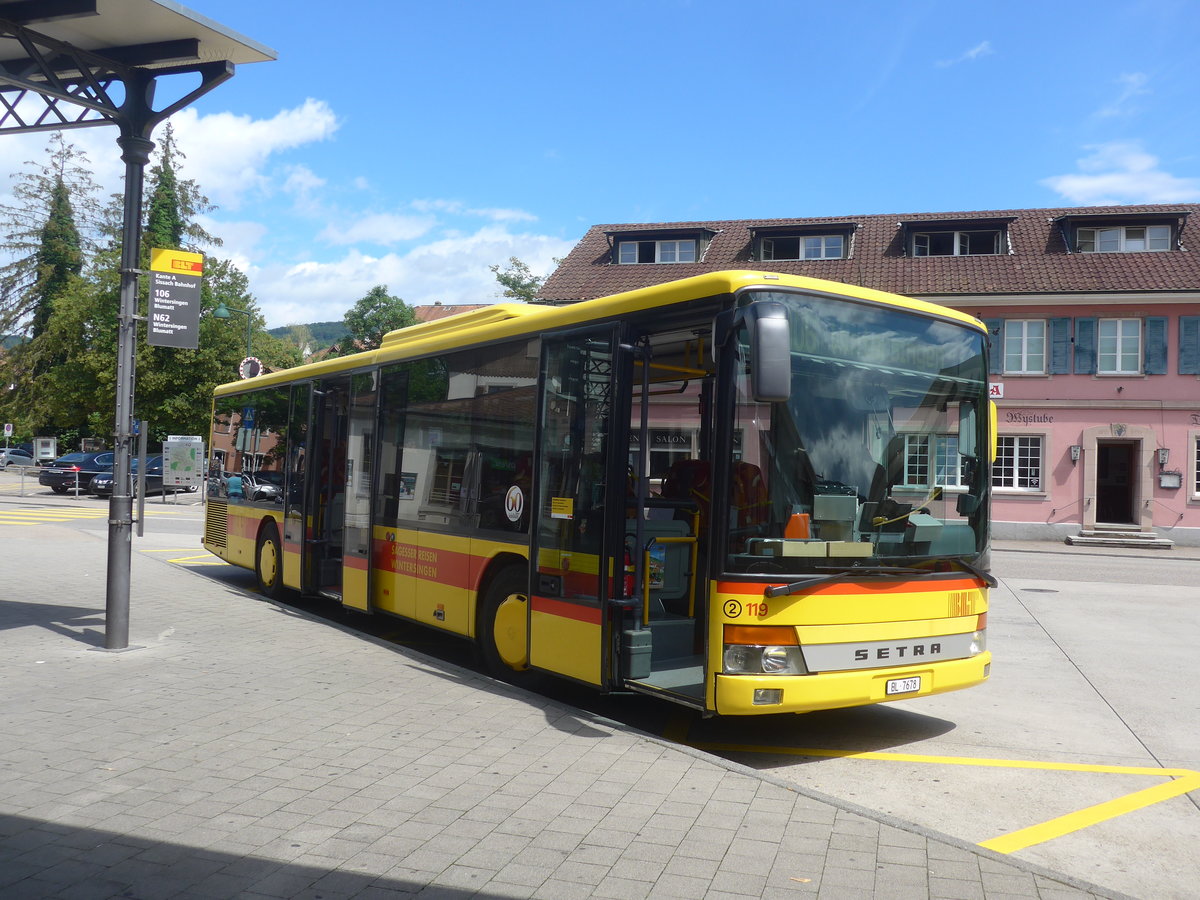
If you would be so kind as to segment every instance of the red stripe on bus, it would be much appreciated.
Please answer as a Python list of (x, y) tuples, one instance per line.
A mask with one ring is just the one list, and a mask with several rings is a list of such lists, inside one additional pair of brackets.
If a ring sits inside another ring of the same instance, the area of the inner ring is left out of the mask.
[(379, 570), (412, 577), (456, 588), (476, 588), (478, 581), (478, 570), (483, 560), (466, 553), (418, 546), (413, 544), (373, 540), (374, 567)]
[[(892, 593), (937, 593), (955, 590), (967, 590), (978, 589), (983, 586), (980, 581), (972, 578), (957, 578), (948, 580), (894, 581), (880, 583), (872, 582), (842, 581), (817, 586), (813, 589), (814, 593), (859, 595), (867, 593), (881, 594)], [(768, 585), (763, 583), (717, 582), (717, 590), (722, 593), (745, 594), (761, 594)]]
[(343, 565), (347, 568), (365, 571), (368, 569), (368, 561), (366, 558), (348, 555), (343, 555)]
[(534, 595), (531, 599), (531, 609), (535, 611), (596, 625), (601, 625), (601, 612), (599, 608), (594, 606), (586, 606), (552, 598), (542, 597)]

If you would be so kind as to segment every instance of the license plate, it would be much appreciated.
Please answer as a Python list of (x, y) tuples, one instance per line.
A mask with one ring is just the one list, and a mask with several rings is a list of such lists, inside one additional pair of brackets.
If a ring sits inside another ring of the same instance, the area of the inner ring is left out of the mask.
[(887, 695), (891, 695), (916, 692), (921, 689), (921, 676), (907, 678), (887, 680), (885, 690)]

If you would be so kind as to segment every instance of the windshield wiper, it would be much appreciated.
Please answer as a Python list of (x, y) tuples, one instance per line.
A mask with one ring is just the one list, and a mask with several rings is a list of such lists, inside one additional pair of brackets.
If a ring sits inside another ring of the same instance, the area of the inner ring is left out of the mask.
[(770, 598), (788, 595), (825, 584), (849, 578), (867, 575), (880, 575), (903, 574), (926, 576), (940, 574), (924, 568), (904, 567), (871, 566), (840, 569), (832, 574), (816, 577), (786, 585), (774, 586), (765, 589), (764, 596)]
[(982, 580), (991, 588), (998, 587), (998, 580), (988, 572), (975, 565), (957, 557), (944, 557), (934, 561), (944, 561), (954, 563), (960, 566), (969, 573)]

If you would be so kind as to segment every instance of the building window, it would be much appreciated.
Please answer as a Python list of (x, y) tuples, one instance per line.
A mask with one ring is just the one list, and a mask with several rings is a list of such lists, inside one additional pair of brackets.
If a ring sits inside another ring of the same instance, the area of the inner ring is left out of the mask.
[(1081, 253), (1092, 252), (1152, 252), (1167, 251), (1171, 249), (1171, 225), (1157, 226), (1129, 226), (1102, 228), (1079, 228), (1076, 233), (1076, 251)]
[(1046, 320), (1005, 320), (1003, 340), (1004, 358), (1003, 372), (1013, 374), (1044, 374), (1046, 370)]
[(697, 241), (693, 239), (681, 239), (677, 240), (645, 241), (622, 241), (618, 243), (618, 264), (655, 263), (667, 264), (696, 262)]
[(1193, 498), (1200, 498), (1200, 436), (1194, 436), (1192, 442), (1192, 494)]
[(1001, 232), (997, 230), (984, 230), (980, 231), (953, 231), (919, 232), (913, 234), (912, 254), (919, 257), (932, 256), (994, 255), (1001, 253)]
[(1043, 440), (1040, 436), (998, 436), (997, 458), (992, 466), (993, 484), (994, 488), (1004, 488), (1016, 490), (1039, 491), (1043, 489), (1041, 476), (1043, 452)]
[(957, 436), (914, 434), (904, 437), (904, 485), (925, 488), (936, 486), (954, 488), (964, 486), (963, 459), (959, 453)]
[(763, 238), (762, 245), (762, 261), (832, 259), (840, 259), (844, 257), (844, 239), (842, 235), (814, 235), (808, 236)]
[(1133, 317), (1128, 319), (1100, 319), (1098, 323), (1097, 356), (1097, 373), (1102, 374), (1139, 374), (1141, 370), (1141, 320)]

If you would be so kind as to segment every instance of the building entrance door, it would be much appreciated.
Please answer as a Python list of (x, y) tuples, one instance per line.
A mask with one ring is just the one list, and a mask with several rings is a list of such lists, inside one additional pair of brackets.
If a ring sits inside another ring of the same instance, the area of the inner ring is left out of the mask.
[(1135, 458), (1138, 446), (1136, 442), (1098, 441), (1097, 447), (1096, 490), (1096, 519), (1098, 524), (1134, 525)]

